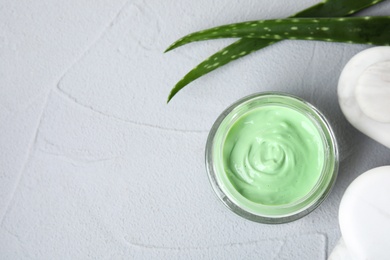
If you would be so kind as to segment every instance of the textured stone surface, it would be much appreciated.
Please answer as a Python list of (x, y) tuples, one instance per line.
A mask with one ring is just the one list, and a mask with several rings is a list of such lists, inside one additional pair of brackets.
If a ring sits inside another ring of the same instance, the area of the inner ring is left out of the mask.
[[(192, 31), (226, 23), (258, 19), (285, 17), (317, 2), (315, 1), (272, 0), (260, 1), (207, 0), (159, 1), (74, 1), (7, 1), (0, 2), (0, 221), (0, 255), (5, 259), (89, 259), (154, 258), (177, 259), (325, 259), (339, 239), (337, 212), (341, 197), (349, 183), (361, 173), (371, 168), (389, 163), (390, 151), (353, 129), (344, 118), (337, 103), (336, 86), (341, 69), (350, 58), (367, 46), (317, 42), (287, 41), (279, 43), (241, 59), (198, 80), (179, 93), (169, 105), (164, 104), (170, 89), (190, 68), (232, 40), (195, 43), (166, 54), (161, 54), (167, 46), (179, 37)], [(229, 104), (246, 95), (265, 90), (285, 91), (304, 98), (321, 109), (333, 124), (340, 146), (342, 160), (338, 181), (329, 198), (315, 211), (303, 219), (284, 225), (263, 225), (242, 219), (225, 209), (212, 192), (204, 168), (204, 148), (208, 131), (216, 118)], [(390, 3), (385, 3), (368, 10), (365, 14), (384, 15), (390, 13)]]

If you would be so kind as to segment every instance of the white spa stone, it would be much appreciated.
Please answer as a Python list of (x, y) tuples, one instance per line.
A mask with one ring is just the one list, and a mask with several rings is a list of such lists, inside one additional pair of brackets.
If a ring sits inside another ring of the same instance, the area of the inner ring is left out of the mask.
[[(383, 260), (390, 259), (390, 166), (384, 166), (369, 170), (361, 175), (350, 184), (341, 201), (339, 212), (339, 222), (343, 240), (341, 248), (336, 247), (330, 259), (336, 260), (357, 259), (355, 260), (368, 259)], [(344, 250), (346, 246), (348, 252)]]
[(347, 64), (344, 68), (341, 74), (338, 85), (338, 95), (340, 106), (344, 114), (350, 123), (359, 130), (373, 139), (390, 148), (390, 54), (390, 47), (375, 47), (363, 51), (354, 56)]

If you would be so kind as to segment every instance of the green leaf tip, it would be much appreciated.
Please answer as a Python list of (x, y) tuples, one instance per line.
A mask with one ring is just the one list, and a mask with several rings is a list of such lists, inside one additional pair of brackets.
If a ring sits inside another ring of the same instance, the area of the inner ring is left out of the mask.
[(166, 100), (167, 104), (168, 104), (175, 95), (175, 94), (178, 92), (174, 93), (173, 89), (172, 89), (168, 96), (167, 101)]
[(168, 47), (164, 52), (165, 53), (166, 53), (180, 46), (176, 46), (176, 42), (178, 41), (175, 42)]
[(164, 50), (164, 53), (166, 53), (172, 50), (174, 46), (172, 43), (168, 48)]

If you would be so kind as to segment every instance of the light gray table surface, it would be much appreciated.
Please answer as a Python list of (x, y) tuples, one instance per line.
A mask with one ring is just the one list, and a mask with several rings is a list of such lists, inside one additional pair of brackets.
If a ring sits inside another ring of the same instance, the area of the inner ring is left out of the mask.
[[(296, 259), (305, 260), (326, 259), (340, 236), (337, 217), (339, 202), (346, 188), (360, 174), (374, 167), (390, 164), (390, 150), (353, 129), (342, 114), (337, 101), (337, 81), (343, 67), (350, 58), (368, 46), (304, 41), (284, 41), (236, 61), (198, 80), (183, 90), (167, 106), (166, 99), (171, 88), (185, 73), (207, 57), (233, 40), (222, 40), (194, 43), (163, 55), (163, 50), (176, 39), (190, 32), (223, 24), (250, 20), (286, 17), (318, 2), (313, 0), (272, 0), (256, 1), (214, 0), (167, 0), (29, 1), (2, 0), (0, 7), (0, 259)], [(328, 117), (336, 133), (340, 148), (341, 163), (338, 180), (328, 199), (310, 215), (289, 224), (267, 225), (252, 222), (238, 216), (226, 209), (214, 194), (207, 178), (204, 161), (204, 148), (209, 129), (219, 114), (229, 105), (240, 98), (253, 93), (272, 90), (284, 91), (303, 98), (315, 105)], [(390, 0), (364, 11), (363, 15), (390, 15)]]

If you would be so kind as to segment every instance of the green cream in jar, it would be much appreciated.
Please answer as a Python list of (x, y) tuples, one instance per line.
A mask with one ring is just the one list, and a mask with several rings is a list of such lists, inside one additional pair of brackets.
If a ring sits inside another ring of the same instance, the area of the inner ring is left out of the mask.
[(338, 158), (336, 142), (329, 125), (323, 116), (313, 106), (298, 98), (283, 93), (262, 93), (242, 99), (230, 107), (217, 119), (210, 133), (206, 149), (206, 163), (211, 183), (215, 191), (222, 201), (232, 210), (240, 215), (252, 220), (265, 223), (282, 223), (294, 220), (305, 215), (319, 205), (328, 194), (336, 178), (338, 166)]
[(232, 184), (239, 193), (248, 200), (265, 205), (283, 205), (300, 199), (310, 192), (320, 177), (324, 162), (324, 150), (320, 133), (311, 120), (299, 112), (282, 106), (269, 105), (249, 111), (237, 120), (227, 134), (223, 147), (223, 161), (226, 174)]

